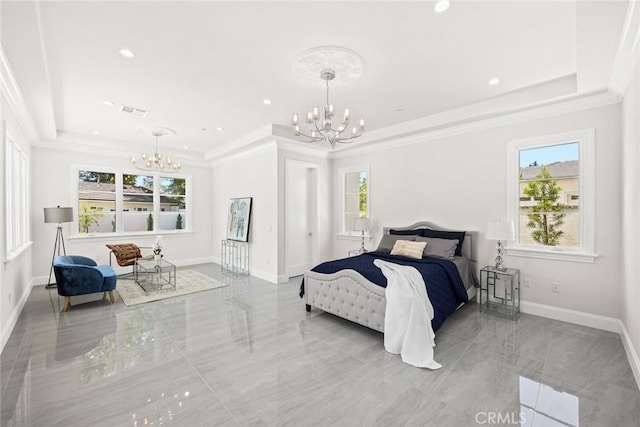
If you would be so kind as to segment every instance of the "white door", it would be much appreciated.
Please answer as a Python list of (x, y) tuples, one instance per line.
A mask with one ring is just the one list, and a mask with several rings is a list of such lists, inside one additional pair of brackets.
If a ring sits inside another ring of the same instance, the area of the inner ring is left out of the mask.
[(285, 198), (286, 266), (286, 270), (289, 277), (299, 276), (312, 267), (314, 262), (316, 249), (317, 211), (317, 172), (316, 165), (308, 163), (287, 159), (285, 170)]

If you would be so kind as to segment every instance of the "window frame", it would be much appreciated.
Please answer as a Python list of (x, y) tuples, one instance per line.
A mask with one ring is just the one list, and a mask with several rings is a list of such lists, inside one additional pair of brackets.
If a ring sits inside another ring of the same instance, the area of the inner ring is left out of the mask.
[[(346, 226), (346, 191), (345, 180), (347, 174), (358, 172), (365, 172), (367, 176), (367, 190), (366, 194), (367, 200), (367, 217), (370, 218), (371, 198), (370, 196), (371, 192), (371, 177), (369, 168), (369, 164), (364, 164), (360, 165), (355, 165), (339, 169), (339, 193), (341, 198), (340, 205), (341, 212), (340, 215), (340, 229), (337, 235), (342, 238), (355, 238), (360, 239), (362, 233), (354, 231), (348, 232)], [(370, 230), (365, 233), (365, 238), (370, 238)]]
[(15, 260), (31, 246), (30, 207), (31, 190), (30, 181), (30, 152), (29, 147), (23, 147), (19, 140), (5, 123), (5, 157), (4, 161), (5, 171), (5, 204), (4, 208), (5, 214), (5, 236), (4, 241), (5, 251), (4, 260), (6, 264)]
[(519, 229), (520, 174), (519, 159), (520, 150), (545, 147), (576, 142), (579, 142), (579, 186), (580, 196), (579, 200), (580, 218), (580, 248), (539, 247), (519, 244), (517, 232), (516, 239), (507, 246), (505, 250), (508, 255), (535, 258), (549, 259), (589, 263), (593, 263), (598, 256), (595, 252), (595, 128), (585, 129), (512, 141), (508, 142), (507, 165), (507, 218), (513, 221), (515, 229)]
[[(109, 238), (113, 236), (148, 236), (178, 234), (193, 233), (192, 182), (191, 174), (146, 171), (128, 168), (117, 168), (106, 166), (96, 165), (74, 164), (71, 168), (71, 190), (72, 200), (75, 206), (74, 211), (74, 218), (70, 239), (90, 239)], [(79, 223), (78, 201), (79, 193), (78, 178), (80, 170), (115, 174), (115, 183), (116, 187), (115, 202), (116, 232), (88, 233), (82, 233), (78, 232)], [(153, 231), (123, 231), (124, 193), (123, 188), (123, 175), (148, 175), (153, 177), (153, 210), (147, 211), (153, 215)], [(160, 177), (185, 179), (185, 195), (186, 211), (184, 216), (187, 226), (179, 230), (160, 230), (161, 199), (160, 188)]]

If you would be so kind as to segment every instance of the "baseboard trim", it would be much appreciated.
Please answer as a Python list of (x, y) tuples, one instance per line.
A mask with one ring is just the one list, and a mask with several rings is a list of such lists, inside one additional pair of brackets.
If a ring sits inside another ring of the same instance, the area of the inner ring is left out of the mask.
[(34, 281), (32, 278), (26, 292), (24, 292), (22, 296), (16, 305), (13, 311), (9, 317), (1, 333), (0, 338), (0, 353), (2, 353), (7, 342), (17, 323), (19, 317), (22, 312), (25, 305), (30, 295), (34, 285)]
[(521, 301), (521, 311), (525, 313), (589, 327), (616, 333), (620, 335), (632, 371), (637, 385), (640, 389), (640, 360), (624, 323), (619, 319), (582, 312), (529, 302), (525, 301)]
[(250, 269), (250, 275), (258, 278), (262, 279), (271, 283), (278, 284), (278, 275), (276, 274), (268, 273), (260, 270)]
[(288, 282), (290, 278), (289, 275), (285, 274), (281, 274), (283, 275), (278, 275), (277, 283), (279, 284), (286, 283)]
[(630, 336), (623, 322), (619, 321), (621, 330), (620, 334), (622, 339), (623, 344), (637, 385), (640, 389), (640, 359), (634, 347)]
[(620, 327), (621, 323), (619, 319), (603, 316), (567, 309), (540, 304), (526, 301), (521, 301), (521, 311), (524, 313), (535, 315), (561, 321), (613, 332), (618, 333), (622, 332)]

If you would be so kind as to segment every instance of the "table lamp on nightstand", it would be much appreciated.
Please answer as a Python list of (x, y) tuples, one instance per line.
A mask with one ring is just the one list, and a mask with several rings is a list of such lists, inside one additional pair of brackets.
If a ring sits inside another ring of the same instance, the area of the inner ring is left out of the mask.
[(370, 230), (371, 223), (369, 218), (356, 218), (354, 222), (354, 231), (361, 231), (361, 245), (360, 252), (362, 253), (367, 252), (364, 245), (365, 237), (365, 232)]
[(502, 241), (514, 240), (515, 237), (513, 223), (510, 221), (489, 221), (487, 228), (486, 238), (490, 240), (497, 240), (497, 256), (495, 260), (495, 270), (505, 271), (507, 267), (504, 267), (502, 255), (503, 254)]

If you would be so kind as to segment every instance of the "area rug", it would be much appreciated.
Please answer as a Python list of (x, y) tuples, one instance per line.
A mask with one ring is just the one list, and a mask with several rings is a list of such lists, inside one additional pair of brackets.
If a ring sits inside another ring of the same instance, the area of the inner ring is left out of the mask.
[(156, 291), (152, 290), (147, 293), (132, 279), (119, 279), (117, 282), (116, 290), (126, 305), (130, 306), (160, 300), (193, 293), (228, 286), (227, 284), (220, 282), (197, 271), (193, 270), (177, 270), (176, 289), (169, 287)]

